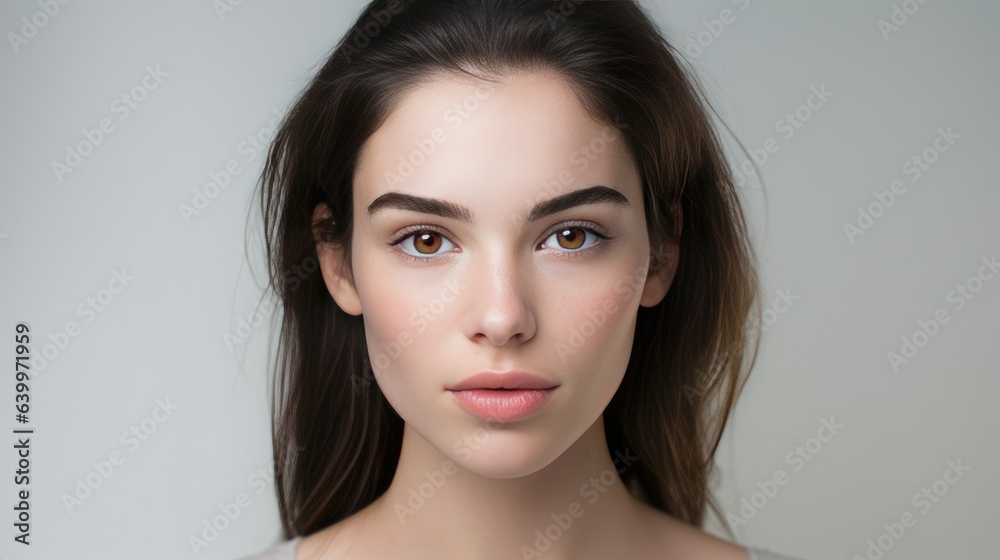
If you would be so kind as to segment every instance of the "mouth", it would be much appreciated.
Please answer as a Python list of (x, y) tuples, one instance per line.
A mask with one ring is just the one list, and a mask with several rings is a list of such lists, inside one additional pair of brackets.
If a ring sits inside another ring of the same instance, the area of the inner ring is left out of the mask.
[(557, 388), (559, 384), (530, 373), (518, 371), (500, 373), (486, 372), (478, 373), (469, 377), (457, 384), (446, 389), (452, 391), (460, 391), (477, 389), (490, 390), (543, 390)]
[(552, 394), (556, 391), (557, 387), (543, 389), (523, 389), (515, 388), (451, 390), (460, 407), (470, 414), (483, 420), (492, 420), (504, 422), (510, 422), (525, 419), (540, 410), (548, 401)]
[(530, 373), (518, 371), (511, 371), (502, 373), (482, 372), (469, 377), (456, 385), (446, 388), (455, 398), (460, 407), (470, 414), (480, 419), (507, 422), (524, 419), (540, 410), (559, 386), (559, 384)]

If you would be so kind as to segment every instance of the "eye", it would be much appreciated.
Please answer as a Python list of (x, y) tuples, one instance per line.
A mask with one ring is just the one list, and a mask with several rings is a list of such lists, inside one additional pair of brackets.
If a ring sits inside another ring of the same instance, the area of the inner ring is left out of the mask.
[[(425, 260), (426, 257), (434, 256), (440, 248), (442, 243), (446, 243), (454, 248), (454, 246), (440, 231), (423, 226), (417, 226), (417, 227), (404, 231), (398, 239), (390, 244), (394, 246), (399, 244), (403, 249), (404, 254), (417, 260)], [(412, 248), (415, 252), (407, 251), (406, 248)], [(413, 242), (409, 242), (412, 238)]]
[[(454, 244), (439, 230), (430, 226), (413, 226), (400, 232), (400, 236), (389, 244), (393, 246), (400, 245), (405, 258), (412, 261), (429, 261), (435, 256), (446, 253), (455, 248)], [(574, 223), (564, 224), (547, 237), (540, 247), (548, 246), (548, 240), (555, 239), (557, 244), (554, 248), (558, 252), (570, 254), (583, 253), (589, 248), (613, 237), (598, 230), (594, 227), (586, 227), (590, 222), (580, 223)], [(444, 244), (450, 245), (450, 249), (440, 251)], [(590, 243), (586, 242), (588, 235), (592, 238)]]
[[(561, 226), (546, 239), (555, 239), (558, 246), (557, 250), (566, 249), (563, 252), (575, 253), (580, 252), (598, 243), (603, 240), (609, 239), (609, 236), (590, 228), (574, 224), (569, 224)], [(587, 239), (588, 235), (593, 238), (592, 242), (588, 244)], [(543, 243), (544, 247), (548, 243)]]

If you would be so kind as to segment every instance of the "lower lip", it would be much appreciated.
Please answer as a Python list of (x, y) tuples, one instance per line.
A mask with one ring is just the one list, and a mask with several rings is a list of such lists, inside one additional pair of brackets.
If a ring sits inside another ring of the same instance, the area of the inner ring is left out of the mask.
[(513, 421), (525, 418), (542, 407), (547, 401), (556, 388), (536, 390), (532, 389), (504, 390), (478, 389), (471, 390), (451, 391), (461, 407), (471, 414), (486, 420)]

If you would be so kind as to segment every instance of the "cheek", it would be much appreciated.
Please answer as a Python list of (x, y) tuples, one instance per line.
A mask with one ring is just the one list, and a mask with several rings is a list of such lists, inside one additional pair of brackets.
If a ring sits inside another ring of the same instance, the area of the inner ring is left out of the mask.
[(404, 294), (388, 291), (379, 291), (377, 303), (369, 305), (362, 300), (364, 312), (363, 317), (366, 338), (373, 371), (381, 384), (387, 380), (401, 380), (401, 373), (412, 370), (412, 364), (420, 362), (421, 350), (429, 344), (421, 338), (421, 334), (411, 322), (414, 311), (415, 302)]
[(374, 246), (374, 242), (367, 242), (355, 248), (355, 276), (370, 344), (374, 339), (381, 343), (395, 342), (405, 346), (428, 336), (431, 330), (446, 322), (441, 319), (452, 313), (461, 291), (454, 274), (444, 275), (435, 268), (422, 269), (413, 265), (403, 264), (399, 258), (383, 247)]
[(356, 276), (362, 306), (367, 344), (372, 365), (377, 381), (391, 403), (396, 395), (404, 395), (426, 390), (427, 384), (414, 382), (424, 378), (429, 365), (441, 365), (440, 348), (448, 333), (443, 328), (454, 327), (451, 315), (458, 297), (454, 282), (443, 282), (439, 279), (429, 279), (424, 275), (401, 272), (398, 267), (389, 270), (388, 265), (370, 258), (364, 271)]
[(557, 363), (568, 372), (580, 371), (582, 375), (592, 375), (610, 379), (620, 379), (629, 360), (634, 333), (636, 312), (641, 291), (637, 288), (635, 278), (629, 275), (617, 274), (588, 283), (591, 288), (584, 292), (564, 296), (559, 313), (554, 318), (554, 335)]
[(414, 382), (420, 378), (419, 364), (426, 361), (427, 342), (421, 338), (409, 321), (414, 303), (405, 292), (398, 290), (398, 286), (386, 286), (385, 290), (375, 289), (373, 293), (377, 301), (372, 303), (362, 299), (366, 341), (376, 383), (395, 411), (405, 418), (410, 416), (409, 409), (416, 391), (421, 390), (421, 384)]
[(460, 362), (457, 355), (441, 351), (455, 327), (452, 311), (457, 299), (438, 289), (439, 282), (404, 278), (397, 274), (383, 276), (382, 288), (371, 292), (375, 303), (364, 308), (364, 322), (368, 349), (377, 385), (395, 412), (411, 425), (427, 427), (434, 424), (440, 410), (437, 404), (445, 395), (443, 388), (448, 379), (446, 372), (461, 371), (468, 365)]

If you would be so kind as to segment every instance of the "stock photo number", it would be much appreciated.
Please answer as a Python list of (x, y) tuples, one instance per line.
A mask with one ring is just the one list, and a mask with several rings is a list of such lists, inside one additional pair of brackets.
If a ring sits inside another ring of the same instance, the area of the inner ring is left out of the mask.
[(18, 323), (15, 328), (15, 363), (14, 372), (15, 384), (14, 403), (16, 424), (13, 430), (17, 463), (14, 473), (14, 481), (17, 488), (13, 509), (15, 513), (14, 526), (16, 530), (15, 541), (29, 546), (30, 522), (30, 490), (29, 486), (30, 462), (30, 434), (34, 431), (28, 426), (30, 406), (29, 370), (30, 366), (30, 328), (25, 323)]

